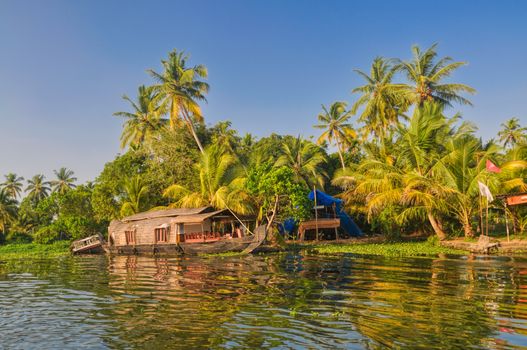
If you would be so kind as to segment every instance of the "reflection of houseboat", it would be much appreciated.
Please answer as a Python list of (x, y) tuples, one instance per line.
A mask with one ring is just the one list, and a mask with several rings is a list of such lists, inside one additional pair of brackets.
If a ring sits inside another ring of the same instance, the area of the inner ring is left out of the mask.
[(218, 253), (230, 251), (243, 251), (250, 252), (261, 244), (265, 238), (265, 227), (258, 227), (253, 235), (249, 230), (250, 220), (244, 221), (240, 220), (228, 209), (215, 211), (212, 207), (204, 207), (200, 208), (181, 208), (141, 213), (110, 222), (109, 230), (109, 252), (125, 254), (146, 253), (177, 253), (181, 252), (189, 254), (204, 253)]

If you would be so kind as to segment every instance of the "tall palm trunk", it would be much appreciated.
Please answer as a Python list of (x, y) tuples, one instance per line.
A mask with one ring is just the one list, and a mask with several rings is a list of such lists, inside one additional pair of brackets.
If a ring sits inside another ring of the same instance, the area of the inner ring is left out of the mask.
[(441, 241), (446, 239), (446, 234), (443, 230), (441, 225), (431, 212), (428, 212), (427, 215), (430, 223), (435, 233)]
[(186, 109), (187, 108), (182, 108), (183, 112), (185, 121), (189, 130), (194, 138), (197, 145), (202, 155), (203, 153), (204, 155), (204, 149), (198, 137), (193, 125), (192, 120)]
[(342, 153), (340, 140), (337, 137), (337, 149), (340, 160), (343, 170), (345, 170), (346, 169)]
[(471, 217), (470, 213), (466, 212), (462, 214), (461, 220), (463, 225), (464, 233), (465, 237), (470, 237), (468, 238), (474, 237), (474, 232), (472, 228), (470, 217)]

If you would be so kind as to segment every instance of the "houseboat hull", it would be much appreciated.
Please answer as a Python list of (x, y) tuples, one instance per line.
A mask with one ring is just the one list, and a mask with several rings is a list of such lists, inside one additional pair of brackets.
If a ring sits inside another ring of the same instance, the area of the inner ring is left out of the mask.
[(181, 242), (177, 244), (152, 244), (129, 246), (109, 247), (110, 253), (120, 255), (149, 254), (175, 255), (180, 254), (194, 255), (203, 254), (215, 254), (231, 252), (239, 252), (250, 253), (257, 248), (262, 245), (266, 238), (266, 233), (265, 226), (260, 226), (255, 230), (255, 234), (253, 235), (240, 238), (224, 239), (208, 242), (193, 242), (191, 243)]

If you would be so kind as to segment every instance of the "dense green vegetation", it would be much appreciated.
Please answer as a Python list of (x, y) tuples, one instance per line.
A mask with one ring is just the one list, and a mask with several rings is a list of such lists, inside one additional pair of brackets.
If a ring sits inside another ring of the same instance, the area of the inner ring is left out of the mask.
[[(7, 174), (0, 190), (0, 242), (29, 242), (44, 243), (76, 239), (105, 230), (110, 220), (153, 208), (184, 207), (211, 205), (217, 208), (229, 208), (239, 213), (257, 215), (258, 221), (270, 223), (292, 217), (300, 220), (310, 215), (306, 194), (315, 187), (343, 198), (348, 210), (366, 232), (378, 233), (395, 238), (406, 233), (431, 233), (442, 239), (453, 236), (473, 237), (479, 230), (479, 202), (478, 181), (487, 184), (494, 195), (527, 192), (527, 128), (514, 118), (504, 122), (495, 139), (484, 141), (476, 135), (477, 127), (454, 112), (457, 104), (472, 104), (466, 95), (476, 92), (471, 86), (452, 82), (452, 74), (466, 63), (439, 56), (435, 45), (425, 50), (413, 46), (411, 60), (375, 58), (369, 71), (356, 71), (364, 80), (364, 85), (354, 88), (351, 103), (337, 101), (305, 118), (320, 133), (316, 141), (298, 136), (274, 134), (258, 138), (250, 134), (239, 135), (228, 120), (207, 126), (200, 105), (206, 101), (208, 89), (206, 66), (189, 64), (189, 58), (183, 51), (173, 50), (162, 62), (162, 71), (148, 70), (153, 79), (151, 86), (140, 86), (135, 99), (123, 96), (129, 108), (114, 115), (124, 120), (121, 142), (123, 153), (107, 164), (99, 176), (92, 182), (77, 186), (73, 171), (63, 168), (55, 172), (55, 179), (48, 181), (39, 173), (26, 181), (16, 174)], [(506, 209), (515, 234), (520, 234), (527, 229), (527, 207)], [(491, 224), (503, 217), (503, 202), (498, 199), (490, 204)], [(488, 159), (499, 166), (502, 172), (495, 173), (485, 170)]]
[(317, 253), (322, 254), (341, 254), (346, 253), (368, 255), (377, 255), (393, 257), (437, 256), (439, 254), (451, 254), (462, 255), (468, 252), (445, 247), (429, 242), (390, 242), (388, 243), (354, 244), (335, 244), (319, 245), (314, 248)]
[(16, 259), (25, 258), (44, 257), (48, 258), (69, 255), (69, 242), (65, 241), (59, 241), (51, 244), (25, 243), (17, 243), (0, 246), (0, 256), (4, 259)]

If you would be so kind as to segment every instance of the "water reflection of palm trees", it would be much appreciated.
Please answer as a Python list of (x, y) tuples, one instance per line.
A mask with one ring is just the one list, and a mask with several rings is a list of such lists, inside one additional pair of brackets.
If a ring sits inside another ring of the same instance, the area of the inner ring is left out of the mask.
[(181, 258), (113, 257), (109, 264), (111, 273), (109, 285), (116, 302), (113, 317), (126, 332), (128, 343), (160, 346), (170, 339), (210, 348), (239, 347), (265, 348), (285, 346), (294, 338), (294, 344), (307, 347), (335, 348), (356, 343), (367, 348), (466, 348), (475, 347), (496, 348), (510, 346), (510, 333), (525, 333), (524, 321), (527, 317), (525, 283), (518, 271), (527, 270), (527, 263), (507, 258), (488, 258), (469, 257), (464, 260), (442, 256), (435, 259), (401, 259), (374, 257), (329, 257), (293, 255), (279, 255), (270, 257), (220, 258)]

